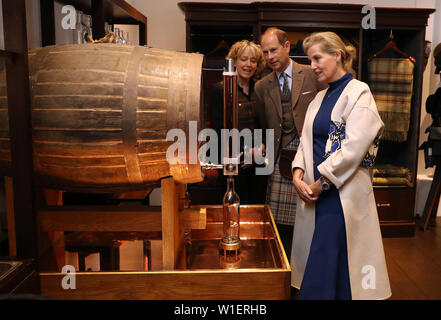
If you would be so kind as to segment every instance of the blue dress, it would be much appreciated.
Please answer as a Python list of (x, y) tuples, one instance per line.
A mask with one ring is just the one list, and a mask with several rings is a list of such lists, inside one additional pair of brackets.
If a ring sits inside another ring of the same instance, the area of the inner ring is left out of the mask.
[[(351, 300), (351, 293), (349, 277), (345, 222), (341, 203), (338, 191), (334, 185), (329, 190), (323, 191), (316, 203), (315, 214), (315, 227), (305, 271), (300, 290), (299, 299), (312, 300)], [(347, 73), (340, 79), (331, 83), (313, 123), (313, 145), (314, 177), (316, 181), (321, 175), (317, 168), (326, 158), (325, 147), (330, 132), (331, 114), (335, 104), (343, 90), (352, 78), (351, 74)]]

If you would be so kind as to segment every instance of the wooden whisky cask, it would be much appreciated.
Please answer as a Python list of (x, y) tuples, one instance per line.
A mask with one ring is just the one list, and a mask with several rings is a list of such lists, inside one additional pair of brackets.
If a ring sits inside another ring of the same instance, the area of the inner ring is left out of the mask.
[[(166, 141), (167, 130), (174, 128), (180, 128), (187, 132), (189, 120), (201, 122), (201, 79), (202, 55), (131, 46), (108, 44), (86, 44), (65, 46), (50, 46), (29, 51), (29, 61), (32, 107), (34, 162), (37, 184), (41, 186), (71, 191), (98, 192), (134, 190), (157, 184), (160, 178), (170, 176), (189, 182), (201, 181), (200, 165), (171, 167), (166, 160), (166, 151), (171, 142)], [(7, 101), (4, 69), (0, 75), (0, 167), (6, 167), (11, 165)]]

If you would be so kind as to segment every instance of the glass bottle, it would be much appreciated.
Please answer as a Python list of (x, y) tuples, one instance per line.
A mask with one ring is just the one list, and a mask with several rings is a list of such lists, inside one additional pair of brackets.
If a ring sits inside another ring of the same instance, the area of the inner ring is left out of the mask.
[(124, 30), (120, 30), (122, 39), (122, 42), (125, 46), (127, 43), (126, 36), (126, 32)]
[(84, 37), (85, 39), (85, 43), (88, 43), (88, 36), (92, 37), (93, 39), (92, 21), (92, 16), (90, 15), (85, 15), (85, 17), (86, 23), (84, 24), (85, 28), (85, 33)]
[(223, 201), (223, 237), (221, 241), (221, 247), (227, 250), (236, 250), (239, 248), (240, 238), (240, 199), (238, 195), (235, 191), (234, 184), (234, 177), (230, 175), (227, 181), (227, 190), (224, 196)]
[(119, 28), (115, 28), (115, 39), (116, 37), (115, 42), (117, 44), (122, 44), (122, 40), (120, 32), (120, 29)]
[(74, 44), (80, 44), (84, 43), (83, 31), (82, 17), (83, 13), (80, 11), (76, 11), (76, 24), (74, 32)]
[(131, 43), (129, 36), (129, 32), (128, 31), (124, 34), (126, 34), (126, 39), (127, 45), (132, 45), (132, 41)]

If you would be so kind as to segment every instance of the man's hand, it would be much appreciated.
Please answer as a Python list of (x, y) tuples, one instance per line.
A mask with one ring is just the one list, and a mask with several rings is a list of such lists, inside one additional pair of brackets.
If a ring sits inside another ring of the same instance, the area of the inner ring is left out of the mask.
[(265, 146), (266, 145), (262, 144), (260, 146), (252, 148), (250, 148), (245, 151), (244, 157), (244, 161), (245, 159), (251, 160), (252, 163), (246, 163), (242, 162), (241, 164), (241, 168), (248, 168), (252, 166), (254, 162), (254, 160), (257, 156), (262, 157), (266, 156), (265, 155)]

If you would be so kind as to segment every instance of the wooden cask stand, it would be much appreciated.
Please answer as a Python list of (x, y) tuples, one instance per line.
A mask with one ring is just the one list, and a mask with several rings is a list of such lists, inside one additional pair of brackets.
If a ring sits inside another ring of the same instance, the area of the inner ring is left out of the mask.
[[(185, 184), (179, 183), (172, 177), (161, 179), (162, 207), (144, 206), (129, 206), (125, 207), (109, 206), (63, 206), (62, 199), (62, 191), (46, 189), (42, 190), (45, 202), (37, 212), (40, 256), (39, 263), (39, 270), (62, 269), (65, 264), (64, 249), (64, 231), (97, 232), (139, 232), (150, 233), (152, 238), (158, 238), (158, 233), (162, 233), (163, 250), (162, 255), (162, 270), (174, 270), (179, 264), (179, 258), (183, 256), (184, 247), (183, 242), (184, 238), (183, 233), (184, 229), (205, 229), (206, 219), (205, 208), (198, 209), (184, 208), (185, 190)], [(5, 176), (5, 182), (10, 255), (15, 257), (16, 251), (13, 201), (12, 178)], [(45, 295), (44, 286), (45, 274), (40, 274), (42, 282), (42, 295)]]
[[(184, 240), (184, 230), (194, 230), (195, 240), (203, 238), (204, 233), (218, 234), (221, 214), (215, 213), (216, 222), (212, 224), (213, 216), (207, 219), (207, 209), (203, 207), (191, 208), (184, 208), (185, 192), (185, 184), (177, 182), (172, 176), (161, 180), (162, 207), (134, 205), (126, 206), (63, 206), (61, 192), (56, 190), (43, 190), (45, 202), (37, 211), (40, 259), (38, 258), (41, 296), (59, 299), (185, 299), (249, 299), (253, 300), (268, 299), (290, 299), (290, 266), (286, 255), (283, 250), (270, 210), (265, 206), (249, 206), (243, 209), (251, 212), (248, 216), (258, 217), (262, 210), (270, 220), (257, 237), (262, 238), (274, 236), (275, 249), (269, 255), (279, 255), (280, 266), (272, 268), (252, 268), (195, 270), (187, 268)], [(150, 271), (80, 272), (76, 272), (76, 290), (66, 290), (62, 288), (63, 278), (69, 274), (59, 273), (65, 264), (64, 231), (95, 232), (142, 232), (149, 239), (157, 240), (162, 238), (162, 270)], [(245, 238), (250, 234), (249, 229), (264, 224), (251, 222), (243, 227)], [(11, 196), (12, 178), (6, 178), (7, 196)], [(13, 221), (13, 211), (8, 200), (8, 221)], [(14, 240), (9, 244), (14, 248)], [(244, 217), (245, 223), (250, 218)], [(59, 270), (57, 272), (44, 270)]]

